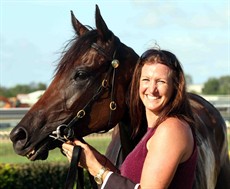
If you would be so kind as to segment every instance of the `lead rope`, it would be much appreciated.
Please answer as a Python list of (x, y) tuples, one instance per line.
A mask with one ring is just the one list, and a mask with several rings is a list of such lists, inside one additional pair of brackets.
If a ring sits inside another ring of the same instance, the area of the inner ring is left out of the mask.
[(77, 189), (83, 189), (84, 187), (83, 169), (79, 167), (76, 168), (76, 167), (78, 164), (80, 158), (81, 152), (81, 147), (79, 146), (74, 146), (73, 152), (71, 160), (70, 165), (67, 176), (65, 186), (64, 188), (67, 189), (73, 189), (76, 178), (78, 178), (77, 181)]

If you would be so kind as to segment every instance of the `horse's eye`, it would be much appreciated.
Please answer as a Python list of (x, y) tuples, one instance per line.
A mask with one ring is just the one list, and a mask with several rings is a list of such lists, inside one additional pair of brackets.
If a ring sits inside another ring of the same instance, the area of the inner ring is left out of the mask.
[(84, 80), (88, 79), (89, 75), (89, 73), (85, 71), (77, 71), (74, 78), (76, 80)]

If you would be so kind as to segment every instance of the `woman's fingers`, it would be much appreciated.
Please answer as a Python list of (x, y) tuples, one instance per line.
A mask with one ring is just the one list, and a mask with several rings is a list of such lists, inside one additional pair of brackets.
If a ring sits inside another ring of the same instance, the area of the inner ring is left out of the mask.
[(80, 141), (76, 139), (75, 141), (74, 139), (74, 145), (82, 147), (84, 149), (86, 149), (87, 145), (88, 144), (83, 143)]
[[(70, 143), (64, 143), (62, 146), (63, 151), (66, 155), (69, 161), (71, 161), (74, 145), (79, 146), (82, 148), (80, 158), (80, 162), (79, 160), (78, 166), (88, 169), (88, 170), (92, 175), (96, 175), (98, 171), (101, 167), (102, 166), (98, 160), (100, 160), (102, 159), (102, 155), (95, 149), (93, 147), (78, 140), (74, 140), (74, 142)], [(103, 160), (104, 162), (104, 157)]]
[(71, 152), (71, 155), (73, 150), (73, 145), (71, 144), (63, 143), (62, 148), (64, 152), (68, 152), (66, 151)]
[(73, 145), (71, 144), (63, 143), (62, 148), (62, 149), (69, 161), (71, 161), (73, 150)]
[[(68, 159), (70, 162), (71, 160), (74, 146), (75, 145), (79, 146), (83, 149), (87, 148), (87, 145), (83, 143), (78, 140), (74, 140), (76, 141), (69, 143), (71, 142), (67, 142), (62, 144), (62, 149), (64, 153)], [(85, 161), (83, 160), (84, 158), (85, 160), (84, 152), (81, 156), (83, 155), (84, 157), (82, 158), (80, 158), (84, 161), (83, 162)], [(80, 166), (80, 163), (79, 164)]]

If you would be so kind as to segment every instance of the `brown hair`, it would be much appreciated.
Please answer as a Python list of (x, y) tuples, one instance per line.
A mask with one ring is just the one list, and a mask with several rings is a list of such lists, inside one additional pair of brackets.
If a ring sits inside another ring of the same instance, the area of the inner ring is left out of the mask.
[(184, 73), (180, 64), (178, 60), (175, 55), (168, 51), (162, 50), (150, 49), (143, 53), (139, 59), (137, 64), (135, 68), (133, 78), (131, 83), (130, 100), (130, 110), (131, 122), (133, 130), (133, 138), (137, 135), (143, 122), (143, 118), (145, 118), (145, 108), (139, 96), (139, 90), (140, 80), (142, 68), (145, 63), (160, 63), (165, 65), (169, 67), (172, 71), (171, 75), (173, 80), (174, 89), (173, 94), (166, 106), (161, 112), (155, 126), (157, 126), (161, 123), (168, 117), (177, 117), (186, 120), (192, 128), (194, 124), (194, 120), (190, 105), (186, 91), (186, 83)]

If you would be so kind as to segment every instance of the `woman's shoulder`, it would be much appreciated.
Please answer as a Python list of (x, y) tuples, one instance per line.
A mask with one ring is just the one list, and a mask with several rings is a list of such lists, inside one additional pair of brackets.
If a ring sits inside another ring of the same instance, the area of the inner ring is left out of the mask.
[(165, 147), (166, 151), (175, 151), (171, 153), (178, 152), (175, 154), (181, 154), (181, 161), (185, 160), (189, 157), (192, 152), (193, 148), (193, 139), (192, 132), (188, 123), (184, 121), (177, 118), (171, 117), (169, 118), (168, 118), (159, 125), (156, 130), (154, 136), (151, 137), (149, 141), (148, 148), (150, 149), (151, 147), (154, 148), (160, 147), (161, 149)]
[(187, 122), (176, 117), (168, 117), (170, 118), (166, 118), (163, 122), (158, 125), (159, 129), (157, 130), (168, 132), (166, 131), (171, 132), (175, 131), (176, 132), (180, 132), (184, 130), (185, 131), (190, 131), (190, 127), (188, 123)]
[(172, 142), (173, 140), (175, 144), (177, 140), (179, 142), (183, 141), (186, 143), (187, 140), (190, 140), (191, 135), (192, 137), (192, 132), (190, 127), (188, 123), (183, 120), (180, 119), (175, 117), (170, 117), (166, 119), (160, 124), (159, 125), (157, 129), (156, 128), (155, 136), (154, 136), (157, 140), (162, 139), (162, 141), (166, 142), (167, 141)]

